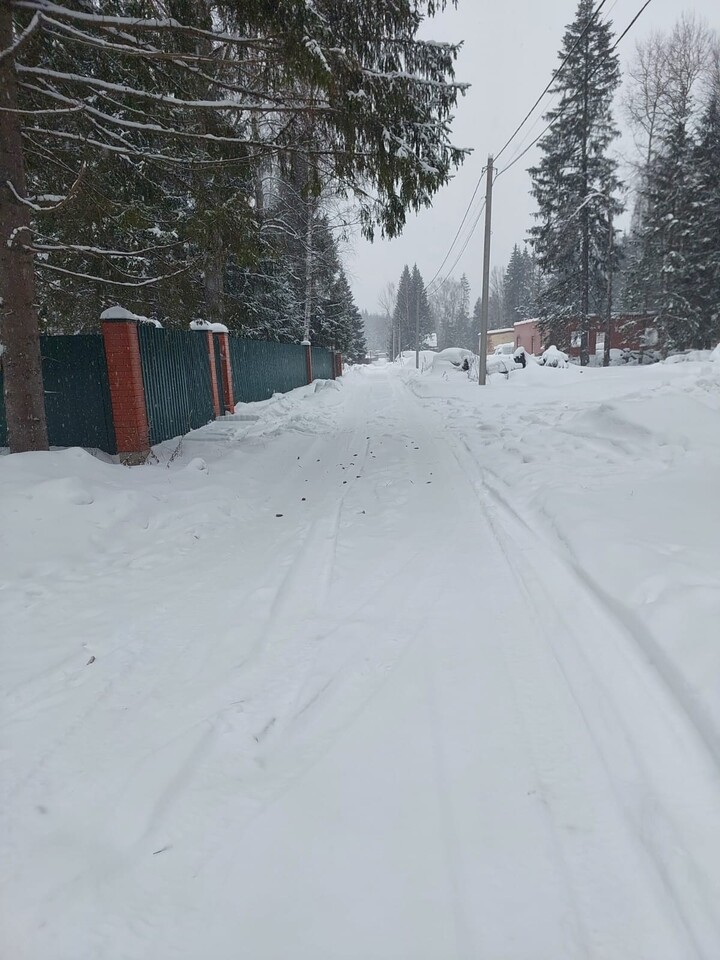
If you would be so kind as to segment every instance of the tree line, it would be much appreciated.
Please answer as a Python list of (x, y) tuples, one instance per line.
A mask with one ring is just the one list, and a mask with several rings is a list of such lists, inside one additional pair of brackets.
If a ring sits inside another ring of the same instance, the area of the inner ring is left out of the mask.
[(340, 257), (343, 233), (357, 224), (365, 236), (398, 234), (409, 211), (426, 206), (465, 156), (450, 139), (451, 114), (464, 87), (454, 80), (458, 45), (420, 39), (421, 23), (445, 6), (445, 0), (321, 0), (299, 4), (293, 0), (112, 0), (64, 5), (46, 0), (10, 0), (0, 5), (0, 329), (9, 442), (13, 451), (47, 447), (38, 335), (40, 330), (75, 332), (92, 328), (104, 307), (118, 301), (135, 312), (184, 326), (197, 317), (222, 322), (246, 335), (277, 339), (304, 339), (362, 354), (362, 326)]
[[(554, 103), (544, 116), (546, 127), (539, 139), (540, 159), (529, 171), (537, 209), (525, 245), (515, 245), (507, 268), (494, 267), (489, 286), (489, 328), (511, 327), (517, 320), (538, 318), (546, 342), (568, 346), (572, 334), (580, 334), (581, 362), (587, 363), (590, 328), (606, 329), (614, 316), (631, 314), (655, 331), (664, 351), (711, 347), (720, 341), (720, 50), (717, 33), (692, 16), (682, 15), (670, 33), (654, 33), (637, 44), (620, 101), (633, 135), (632, 155), (626, 158), (629, 174), (621, 178), (616, 143), (619, 133), (614, 114), (621, 77), (615, 30), (594, 0), (579, 0), (574, 20), (566, 27), (551, 95)], [(479, 303), (470, 315), (466, 279), (449, 278), (428, 297), (440, 345), (477, 347)], [(618, 227), (619, 216), (630, 212), (630, 228), (623, 232)], [(606, 337), (606, 363), (609, 359), (610, 337)]]
[[(720, 178), (717, 161), (720, 138), (720, 49), (717, 35), (692, 16), (682, 16), (670, 34), (655, 33), (637, 45), (622, 102), (634, 135), (633, 176), (622, 182), (613, 145), (619, 133), (612, 112), (621, 77), (612, 24), (600, 18), (592, 0), (580, 0), (574, 22), (568, 26), (559, 56), (565, 65), (552, 88), (557, 104), (545, 115), (549, 128), (540, 141), (541, 159), (530, 171), (537, 212), (530, 234), (539, 271), (537, 308), (547, 341), (566, 341), (570, 324), (581, 334), (581, 362), (587, 362), (589, 327), (611, 321), (613, 311), (636, 312), (655, 328), (665, 351), (707, 347), (720, 341)], [(624, 237), (616, 227), (617, 218), (629, 205), (632, 226)]]

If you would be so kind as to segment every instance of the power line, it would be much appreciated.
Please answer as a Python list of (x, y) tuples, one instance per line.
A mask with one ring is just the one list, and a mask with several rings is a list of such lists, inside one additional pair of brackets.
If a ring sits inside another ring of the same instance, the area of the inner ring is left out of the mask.
[[(485, 201), (484, 199), (478, 211), (469, 233), (465, 240), (461, 249), (450, 268), (441, 282), (436, 285), (436, 289), (441, 289), (450, 278), (458, 264), (462, 258), (468, 246), (471, 239), (475, 232), (485, 209)], [(431, 284), (428, 284), (427, 288), (429, 293)]]
[(463, 217), (445, 257), (434, 275), (427, 285), (428, 289), (432, 285), (441, 272), (445, 264), (449, 258), (454, 247), (458, 239), (469, 214), (473, 203), (476, 197), (482, 181), (482, 177), (488, 167), (483, 167), (470, 200), (467, 206)]
[(617, 39), (611, 51), (612, 52), (616, 49), (621, 40), (624, 38), (640, 17), (653, 0), (646, 0), (646, 1), (632, 20), (623, 32)]
[[(595, 20), (609, 0), (602, 0), (577, 39), (575, 43), (560, 65), (554, 72), (549, 82), (526, 115), (510, 137), (495, 156), (496, 161), (507, 148), (515, 138), (566, 66), (568, 62), (577, 49)], [(428, 290), (432, 286), (440, 274), (451, 255), (469, 215), (481, 185), (487, 167), (483, 167), (478, 178), (469, 202), (464, 212), (463, 217), (443, 260), (427, 286)], [(473, 235), (479, 221), (479, 216), (470, 232), (469, 237)], [(460, 257), (467, 247), (469, 238), (465, 242)], [(456, 258), (454, 265), (450, 272), (457, 264), (459, 258)]]
[[(513, 166), (528, 153), (531, 148), (536, 145), (550, 129), (562, 114), (559, 114), (553, 118), (541, 132), (527, 147), (501, 170), (497, 174), (498, 178)], [(616, 51), (620, 43), (629, 32), (652, 1), (653, 0), (646, 0), (646, 1), (623, 31), (617, 38), (608, 52), (607, 57), (603, 62)], [(603, 64), (597, 64), (595, 68), (590, 75), (590, 79), (597, 70)]]
[(496, 161), (502, 155), (518, 134), (544, 97), (548, 92), (567, 64), (570, 59), (577, 50), (596, 19), (608, 0), (601, 0), (601, 2), (590, 18), (575, 42), (557, 69), (553, 74), (550, 80), (525, 116), (502, 147), (495, 155)]
[[(565, 58), (540, 96), (495, 157), (504, 152), (525, 124), (557, 78), (608, 0), (601, 0), (600, 4)], [(428, 291), (433, 285), (445, 266), (459, 237), (469, 214), (482, 182), (482, 177), (488, 167), (484, 167), (481, 173), (455, 236), (439, 268), (427, 286)], [(500, 171), (495, 174), (494, 181), (520, 161), (545, 135), (562, 114), (560, 111), (531, 142)], [(462, 258), (477, 227), (485, 207), (484, 201), (459, 253), (442, 281), (437, 286), (442, 287), (447, 281)], [(613, 44), (603, 62), (611, 56), (653, 0), (646, 0), (642, 6)], [(591, 75), (599, 68), (602, 64), (597, 64)], [(611, 12), (618, 0), (615, 0), (610, 9)]]

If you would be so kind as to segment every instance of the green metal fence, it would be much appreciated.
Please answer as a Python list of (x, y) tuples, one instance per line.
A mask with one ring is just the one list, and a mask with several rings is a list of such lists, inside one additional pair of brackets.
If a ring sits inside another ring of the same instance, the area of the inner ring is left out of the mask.
[(207, 339), (205, 332), (167, 330), (141, 323), (138, 333), (151, 445), (203, 426), (214, 419)]
[(7, 427), (4, 400), (4, 382), (1, 363), (0, 365), (0, 447), (3, 447), (7, 445)]
[(332, 351), (324, 348), (316, 347), (312, 347), (312, 357), (313, 379), (333, 379), (334, 369)]
[[(102, 337), (98, 334), (77, 335), (40, 336), (45, 406), (50, 446), (63, 447), (76, 446), (100, 449), (112, 455), (117, 451), (113, 423), (106, 361)], [(0, 370), (0, 447), (7, 444), (7, 436), (3, 392), (3, 378)]]
[[(41, 336), (41, 346), (46, 410), (50, 443), (54, 446), (79, 446), (100, 449), (113, 455), (116, 451), (106, 360), (102, 335)], [(208, 344), (205, 332), (165, 330), (141, 323), (138, 332), (151, 445), (175, 437), (202, 426), (214, 419)], [(306, 352), (303, 345), (250, 340), (230, 336), (229, 342), (235, 401), (249, 402), (267, 399), (277, 392), (285, 392), (307, 384)], [(328, 379), (333, 378), (333, 359), (331, 350), (312, 347), (313, 378)], [(2, 390), (2, 371), (0, 367), (0, 447), (6, 444), (6, 422)], [(215, 337), (216, 371), (219, 391), (222, 397), (222, 368), (219, 344)]]
[(277, 392), (285, 392), (307, 384), (307, 374), (305, 352), (305, 347), (301, 345), (242, 339), (231, 336), (229, 340), (235, 402), (251, 402), (267, 399)]

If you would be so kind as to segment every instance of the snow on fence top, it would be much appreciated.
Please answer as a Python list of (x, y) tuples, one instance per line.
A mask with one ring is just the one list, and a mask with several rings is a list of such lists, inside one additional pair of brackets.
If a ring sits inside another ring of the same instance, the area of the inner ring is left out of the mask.
[(212, 323), (203, 319), (197, 319), (190, 322), (190, 329), (194, 331), (200, 331), (204, 330), (216, 333), (229, 333), (229, 329), (226, 325), (219, 323)]
[(102, 312), (100, 318), (102, 320), (136, 320), (136, 321), (150, 324), (158, 328), (162, 329), (162, 325), (158, 320), (135, 314), (116, 304)]

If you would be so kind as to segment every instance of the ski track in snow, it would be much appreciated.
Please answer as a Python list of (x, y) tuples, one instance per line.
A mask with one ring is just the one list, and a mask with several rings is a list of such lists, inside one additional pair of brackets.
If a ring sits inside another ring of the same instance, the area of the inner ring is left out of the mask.
[[(634, 485), (662, 482), (696, 453), (681, 423), (659, 434), (627, 414), (676, 388), (623, 380), (609, 401), (592, 380), (572, 392), (505, 404), (497, 387), (478, 397), (429, 377), (377, 367), (347, 376), (342, 388), (274, 402), (278, 420), (242, 415), (186, 437), (179, 462), (129, 471), (62, 455), (59, 477), (20, 477), (7, 517), (25, 574), (0, 566), (0, 622), (6, 635), (0, 756), (4, 761), (0, 847), (0, 956), (21, 960), (238, 960), (716, 960), (720, 952), (720, 741), (716, 719), (653, 626), (654, 606), (637, 613), (585, 550), (580, 525), (558, 512), (566, 480), (589, 499), (604, 481), (618, 496), (629, 470)], [(692, 572), (708, 546), (699, 540), (683, 566), (685, 582), (711, 596), (718, 581)], [(44, 552), (22, 536), (24, 510), (48, 532)], [(633, 548), (679, 563), (673, 543), (646, 544), (638, 531)], [(668, 601), (653, 579), (632, 584), (637, 594)], [(209, 470), (194, 470), (192, 457), (207, 457)], [(50, 495), (61, 509), (44, 515)]]

